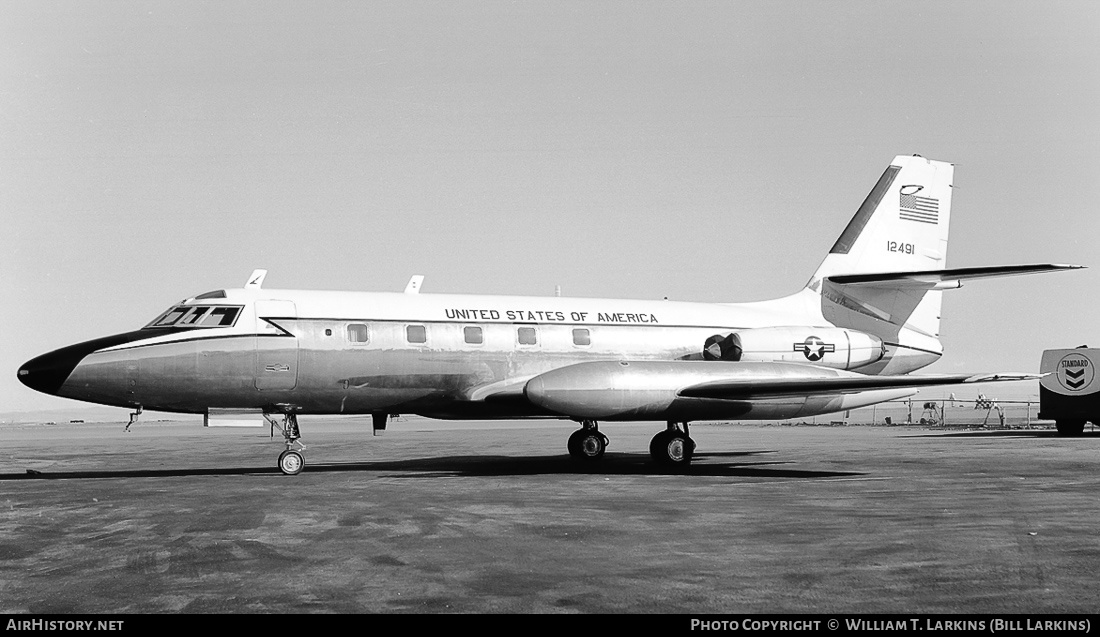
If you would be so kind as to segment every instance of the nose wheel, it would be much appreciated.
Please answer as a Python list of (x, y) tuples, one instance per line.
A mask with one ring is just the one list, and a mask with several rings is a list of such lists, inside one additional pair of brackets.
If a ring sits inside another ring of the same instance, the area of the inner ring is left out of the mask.
[(304, 458), (300, 452), (293, 450), (287, 450), (280, 454), (278, 462), (279, 468), (285, 475), (295, 475), (301, 472), (304, 467)]
[[(283, 416), (281, 424), (277, 419), (266, 415), (272, 426), (278, 428), (283, 434), (286, 450), (281, 453), (278, 459), (278, 467), (284, 475), (296, 475), (302, 471), (305, 465), (304, 457), (301, 452), (305, 450), (305, 445), (300, 442), (300, 434), (296, 414), (288, 413)], [(298, 446), (297, 450), (292, 447)]]

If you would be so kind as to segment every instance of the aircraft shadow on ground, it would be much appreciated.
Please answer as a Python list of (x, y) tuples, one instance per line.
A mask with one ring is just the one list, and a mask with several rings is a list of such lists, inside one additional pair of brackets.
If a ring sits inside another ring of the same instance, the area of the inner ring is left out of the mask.
[(1053, 430), (970, 430), (966, 431), (954, 431), (930, 432), (922, 435), (916, 434), (901, 437), (910, 438), (916, 438), (933, 436), (951, 438), (958, 437), (962, 438), (971, 437), (977, 438), (1002, 437), (1061, 439), (1068, 441), (1091, 438), (1100, 439), (1100, 431), (1085, 432), (1076, 436), (1064, 436)]
[[(508, 456), (450, 456), (418, 459), (337, 463), (314, 462), (307, 464), (303, 474), (362, 472), (383, 472), (386, 476), (416, 479), (446, 477), (474, 477), (564, 475), (681, 476), (814, 479), (862, 476), (866, 474), (855, 472), (802, 470), (781, 466), (793, 463), (777, 461), (751, 461), (750, 457), (773, 452), (757, 451), (749, 452), (697, 453), (695, 462), (685, 469), (670, 469), (656, 465), (647, 454), (609, 453), (595, 463), (580, 463), (564, 455), (524, 457)], [(228, 467), (219, 468), (124, 470), (118, 469), (63, 472), (37, 471), (14, 474), (0, 474), (0, 481), (78, 479), (176, 477), (281, 474), (276, 467)]]

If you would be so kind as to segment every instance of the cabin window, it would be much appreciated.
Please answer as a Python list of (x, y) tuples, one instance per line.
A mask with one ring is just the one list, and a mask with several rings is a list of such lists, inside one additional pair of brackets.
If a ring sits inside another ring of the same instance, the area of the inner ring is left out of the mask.
[(354, 343), (368, 343), (368, 325), (352, 323), (347, 325), (347, 333), (348, 341)]
[(518, 343), (522, 345), (533, 345), (537, 344), (537, 338), (536, 329), (531, 327), (521, 327), (517, 329)]
[(423, 325), (407, 325), (406, 330), (407, 342), (418, 344), (426, 343), (427, 339), (426, 334), (426, 327)]
[(572, 329), (573, 341), (576, 346), (589, 346), (591, 343), (591, 339), (589, 330), (584, 328)]
[(483, 331), (481, 327), (469, 326), (464, 327), (464, 341), (468, 344), (483, 344)]

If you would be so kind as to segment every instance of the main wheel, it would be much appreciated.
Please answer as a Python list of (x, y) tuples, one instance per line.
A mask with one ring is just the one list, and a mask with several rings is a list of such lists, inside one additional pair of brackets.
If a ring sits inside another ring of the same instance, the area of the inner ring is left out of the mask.
[(1060, 436), (1079, 436), (1084, 432), (1085, 420), (1058, 420), (1056, 423), (1056, 428)]
[(594, 429), (581, 429), (574, 432), (569, 438), (567, 444), (568, 451), (574, 459), (583, 460), (593, 460), (601, 458), (604, 454), (609, 441), (606, 436)]
[(651, 457), (658, 464), (670, 467), (686, 467), (690, 464), (695, 448), (695, 442), (683, 432), (671, 430), (667, 430), (657, 433), (651, 441), (650, 448)]
[(280, 470), (287, 475), (295, 475), (301, 472), (304, 467), (304, 458), (299, 452), (291, 450), (286, 450), (279, 456), (278, 465)]

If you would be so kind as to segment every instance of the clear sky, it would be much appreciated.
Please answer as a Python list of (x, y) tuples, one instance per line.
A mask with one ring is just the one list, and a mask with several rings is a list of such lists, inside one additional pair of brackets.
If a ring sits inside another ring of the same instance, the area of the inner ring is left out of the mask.
[(804, 284), (893, 156), (911, 153), (956, 163), (949, 267), (1041, 262), (1079, 262), (1090, 270), (977, 282), (946, 295), (942, 330), (947, 355), (928, 372), (1036, 371), (1042, 349), (1100, 343), (1100, 2), (549, 1), (325, 2), (49, 2), (5, 0), (0, 15), (0, 412), (77, 406), (28, 390), (15, 379), (21, 362), (57, 347), (142, 326), (175, 301), (207, 290), (240, 286), (255, 267), (270, 270), (264, 287), (398, 291), (412, 274), (426, 274), (425, 292), (531, 294), (616, 297), (714, 301), (757, 300), (791, 294)]

